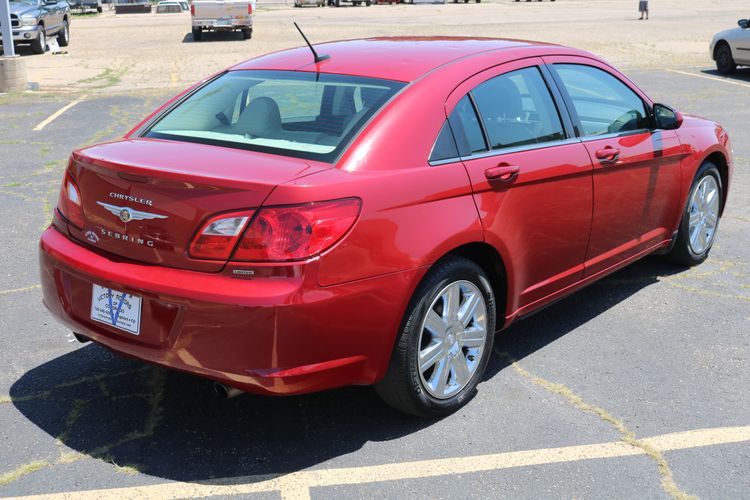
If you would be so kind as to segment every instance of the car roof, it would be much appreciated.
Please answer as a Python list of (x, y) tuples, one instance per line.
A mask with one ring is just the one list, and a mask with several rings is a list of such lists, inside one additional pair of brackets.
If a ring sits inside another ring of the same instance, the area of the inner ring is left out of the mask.
[[(314, 46), (318, 54), (331, 57), (316, 64), (307, 46), (284, 50), (249, 60), (234, 66), (232, 70), (256, 69), (305, 71), (379, 78), (407, 82), (411, 82), (440, 67), (458, 60), (489, 51), (499, 51), (503, 55), (498, 58), (498, 64), (527, 55), (539, 55), (546, 51), (540, 49), (561, 48), (553, 44), (521, 40), (467, 37), (382, 37), (321, 43)], [(586, 52), (569, 49), (577, 55)]]

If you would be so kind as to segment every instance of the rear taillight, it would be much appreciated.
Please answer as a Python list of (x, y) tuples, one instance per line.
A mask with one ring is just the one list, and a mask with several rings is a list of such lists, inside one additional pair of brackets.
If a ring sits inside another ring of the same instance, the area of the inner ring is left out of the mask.
[(229, 257), (245, 227), (252, 216), (253, 212), (240, 212), (242, 213), (225, 214), (215, 217), (206, 222), (194, 239), (190, 246), (190, 256), (197, 258), (215, 260), (227, 260)]
[(190, 7), (191, 16), (195, 16), (195, 7), (196, 6), (192, 5)]
[(80, 190), (69, 174), (66, 173), (63, 183), (58, 204), (58, 208), (64, 217), (77, 228), (82, 229), (84, 225), (85, 221), (81, 198)]
[(252, 4), (249, 3), (248, 6), (247, 12), (249, 15), (252, 14), (253, 11)]
[(233, 257), (237, 261), (279, 261), (302, 260), (316, 255), (329, 248), (343, 237), (353, 225), (359, 214), (361, 201), (353, 198), (331, 201), (310, 203), (302, 205), (263, 208), (253, 221), (243, 237)]

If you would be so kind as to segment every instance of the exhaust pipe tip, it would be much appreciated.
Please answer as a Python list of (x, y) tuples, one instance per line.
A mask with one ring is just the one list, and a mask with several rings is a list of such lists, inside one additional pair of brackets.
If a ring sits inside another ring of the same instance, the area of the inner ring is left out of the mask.
[(81, 334), (73, 332), (73, 335), (78, 342), (83, 343), (87, 343), (91, 341), (91, 339)]
[(240, 390), (222, 383), (214, 382), (213, 387), (214, 393), (218, 396), (224, 399), (230, 399), (244, 393)]

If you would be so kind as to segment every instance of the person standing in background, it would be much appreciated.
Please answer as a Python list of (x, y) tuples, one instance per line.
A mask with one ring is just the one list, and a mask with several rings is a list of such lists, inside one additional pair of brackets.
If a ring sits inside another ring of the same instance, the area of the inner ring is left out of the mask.
[(645, 19), (648, 20), (649, 12), (648, 5), (648, 1), (646, 0), (640, 0), (639, 3), (640, 20), (644, 20), (644, 13), (645, 15)]

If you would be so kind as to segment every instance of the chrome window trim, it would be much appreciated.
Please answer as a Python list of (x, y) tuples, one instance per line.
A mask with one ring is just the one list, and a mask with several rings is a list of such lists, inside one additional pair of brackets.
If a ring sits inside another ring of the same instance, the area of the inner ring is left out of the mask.
[(496, 149), (466, 156), (453, 158), (427, 163), (431, 166), (437, 166), (460, 161), (466, 161), (504, 155), (535, 150), (540, 150), (560, 146), (584, 142), (579, 138), (569, 138), (567, 139), (526, 145), (506, 148)]
[(611, 139), (633, 135), (645, 133), (650, 133), (654, 131), (652, 129), (644, 128), (639, 129), (605, 134), (600, 135), (584, 136), (578, 137), (583, 143), (601, 140)]

